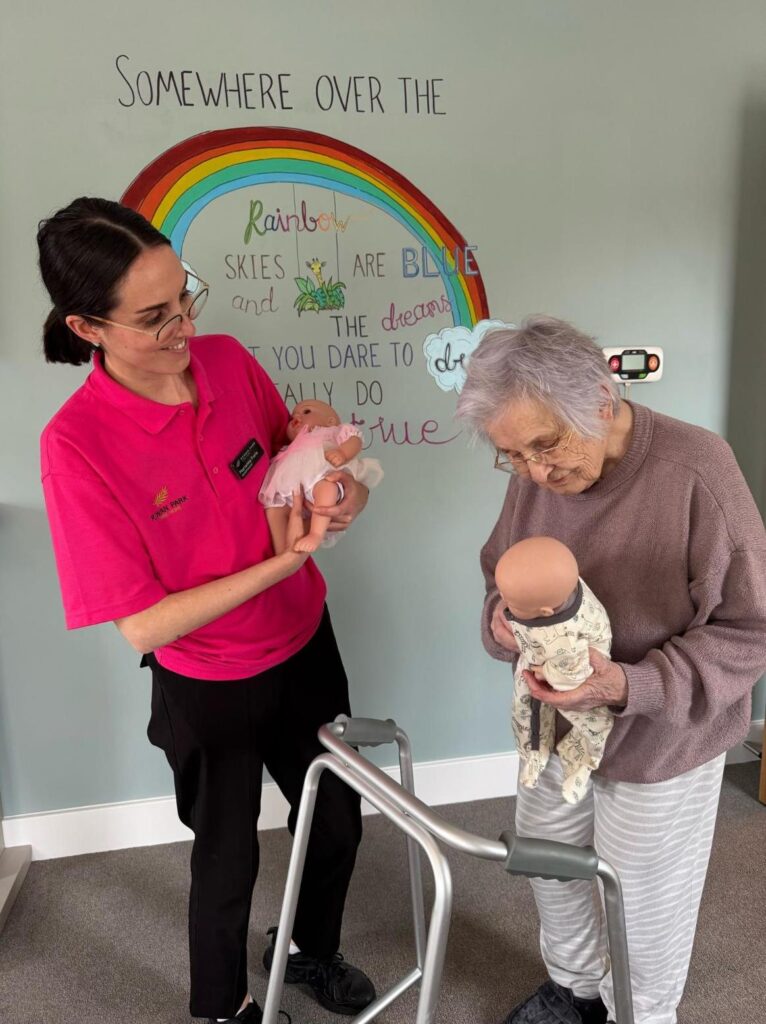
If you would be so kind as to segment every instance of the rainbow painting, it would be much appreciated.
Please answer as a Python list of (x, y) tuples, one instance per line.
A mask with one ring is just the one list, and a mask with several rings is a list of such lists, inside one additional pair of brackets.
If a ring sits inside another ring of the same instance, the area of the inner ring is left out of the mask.
[(395, 170), (361, 150), (328, 136), (302, 130), (271, 127), (242, 127), (197, 134), (165, 151), (142, 171), (123, 194), (122, 202), (141, 213), (169, 238), (177, 254), (182, 255), (184, 241), (192, 221), (211, 201), (230, 191), (265, 183), (288, 182), (324, 188), (369, 203), (395, 218), (428, 254), (433, 267), (438, 269), (450, 302), (454, 324), (470, 327), (488, 316), (486, 294), (476, 261), (472, 260), (474, 273), (464, 274), (452, 256), (456, 249), (464, 250), (467, 244), (461, 234), (424, 194)]

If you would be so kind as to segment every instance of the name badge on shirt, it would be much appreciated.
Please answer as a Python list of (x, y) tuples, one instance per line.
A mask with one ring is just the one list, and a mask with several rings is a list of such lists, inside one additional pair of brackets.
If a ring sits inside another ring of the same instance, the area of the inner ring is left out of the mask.
[(250, 439), (229, 465), (231, 469), (241, 480), (247, 476), (264, 453), (262, 448), (255, 439)]

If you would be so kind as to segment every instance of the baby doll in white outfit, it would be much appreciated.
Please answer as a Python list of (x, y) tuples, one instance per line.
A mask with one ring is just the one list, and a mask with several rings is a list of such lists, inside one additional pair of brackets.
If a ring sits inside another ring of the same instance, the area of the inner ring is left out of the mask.
[[(265, 507), (275, 553), (281, 553), (286, 548), (286, 530), (293, 492), (301, 489), (308, 500), (319, 506), (333, 506), (342, 499), (344, 492), (342, 484), (324, 478), (339, 468), (370, 488), (376, 486), (384, 476), (378, 460), (357, 458), (362, 447), (362, 434), (354, 425), (341, 423), (338, 415), (329, 404), (316, 400), (298, 403), (285, 430), (290, 443), (281, 449), (271, 462), (258, 497)], [(330, 518), (312, 512), (309, 532), (294, 545), (296, 551), (313, 552), (321, 545), (327, 547), (336, 543), (340, 533), (326, 534)]]
[[(593, 672), (589, 657), (589, 646), (609, 657), (612, 632), (605, 609), (580, 577), (574, 554), (563, 544), (551, 537), (533, 537), (515, 544), (504, 553), (496, 565), (495, 580), (506, 607), (506, 614), (520, 650), (514, 678), (513, 727), (521, 762), (520, 780), (523, 786), (534, 787), (546, 765), (555, 742), (555, 709), (549, 704), (534, 702), (522, 672), (529, 669), (557, 690), (572, 690), (586, 680)], [(613, 715), (605, 706), (583, 711), (558, 710), (573, 726), (556, 747), (564, 771), (563, 796), (568, 803), (577, 803), (584, 793), (588, 778), (600, 763), (613, 722)], [(539, 705), (539, 730), (534, 726)]]

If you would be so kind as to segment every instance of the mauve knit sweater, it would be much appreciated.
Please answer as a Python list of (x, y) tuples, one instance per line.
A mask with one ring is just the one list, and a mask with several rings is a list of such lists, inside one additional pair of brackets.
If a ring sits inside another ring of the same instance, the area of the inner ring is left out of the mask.
[(702, 764), (742, 741), (750, 728), (752, 687), (766, 670), (766, 536), (763, 523), (729, 445), (713, 433), (630, 403), (634, 414), (633, 434), (628, 451), (611, 473), (580, 494), (566, 497), (543, 490), (527, 478), (512, 476), (499, 519), (480, 556), (487, 589), (482, 619), (482, 640), (490, 655), (511, 662), (515, 657), (495, 643), (488, 626), (499, 598), (493, 574), (500, 555), (514, 542), (535, 535), (553, 536), (569, 546), (577, 559), (581, 575), (608, 611), (613, 633), (611, 657), (625, 669), (629, 689), (627, 706), (618, 709), (598, 775), (615, 780), (649, 783), (670, 779)]

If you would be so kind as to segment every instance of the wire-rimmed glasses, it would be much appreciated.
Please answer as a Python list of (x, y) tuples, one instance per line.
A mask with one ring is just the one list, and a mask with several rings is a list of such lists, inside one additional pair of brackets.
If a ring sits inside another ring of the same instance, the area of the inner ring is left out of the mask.
[(83, 314), (87, 319), (92, 320), (155, 337), (158, 343), (170, 341), (174, 336), (178, 326), (186, 316), (193, 321), (198, 317), (208, 298), (210, 285), (200, 278), (196, 274), (187, 263), (182, 263), (187, 273), (186, 286), (186, 293), (180, 303), (183, 312), (176, 314), (162, 323), (157, 331), (124, 324), (101, 317)]
[[(493, 467), (503, 472), (510, 473), (521, 471), (529, 471), (529, 464), (554, 465), (559, 453), (566, 451), (570, 446), (574, 431), (569, 430), (560, 441), (548, 448), (525, 457), (519, 454), (511, 456), (497, 448)], [(557, 454), (552, 456), (552, 452)]]

